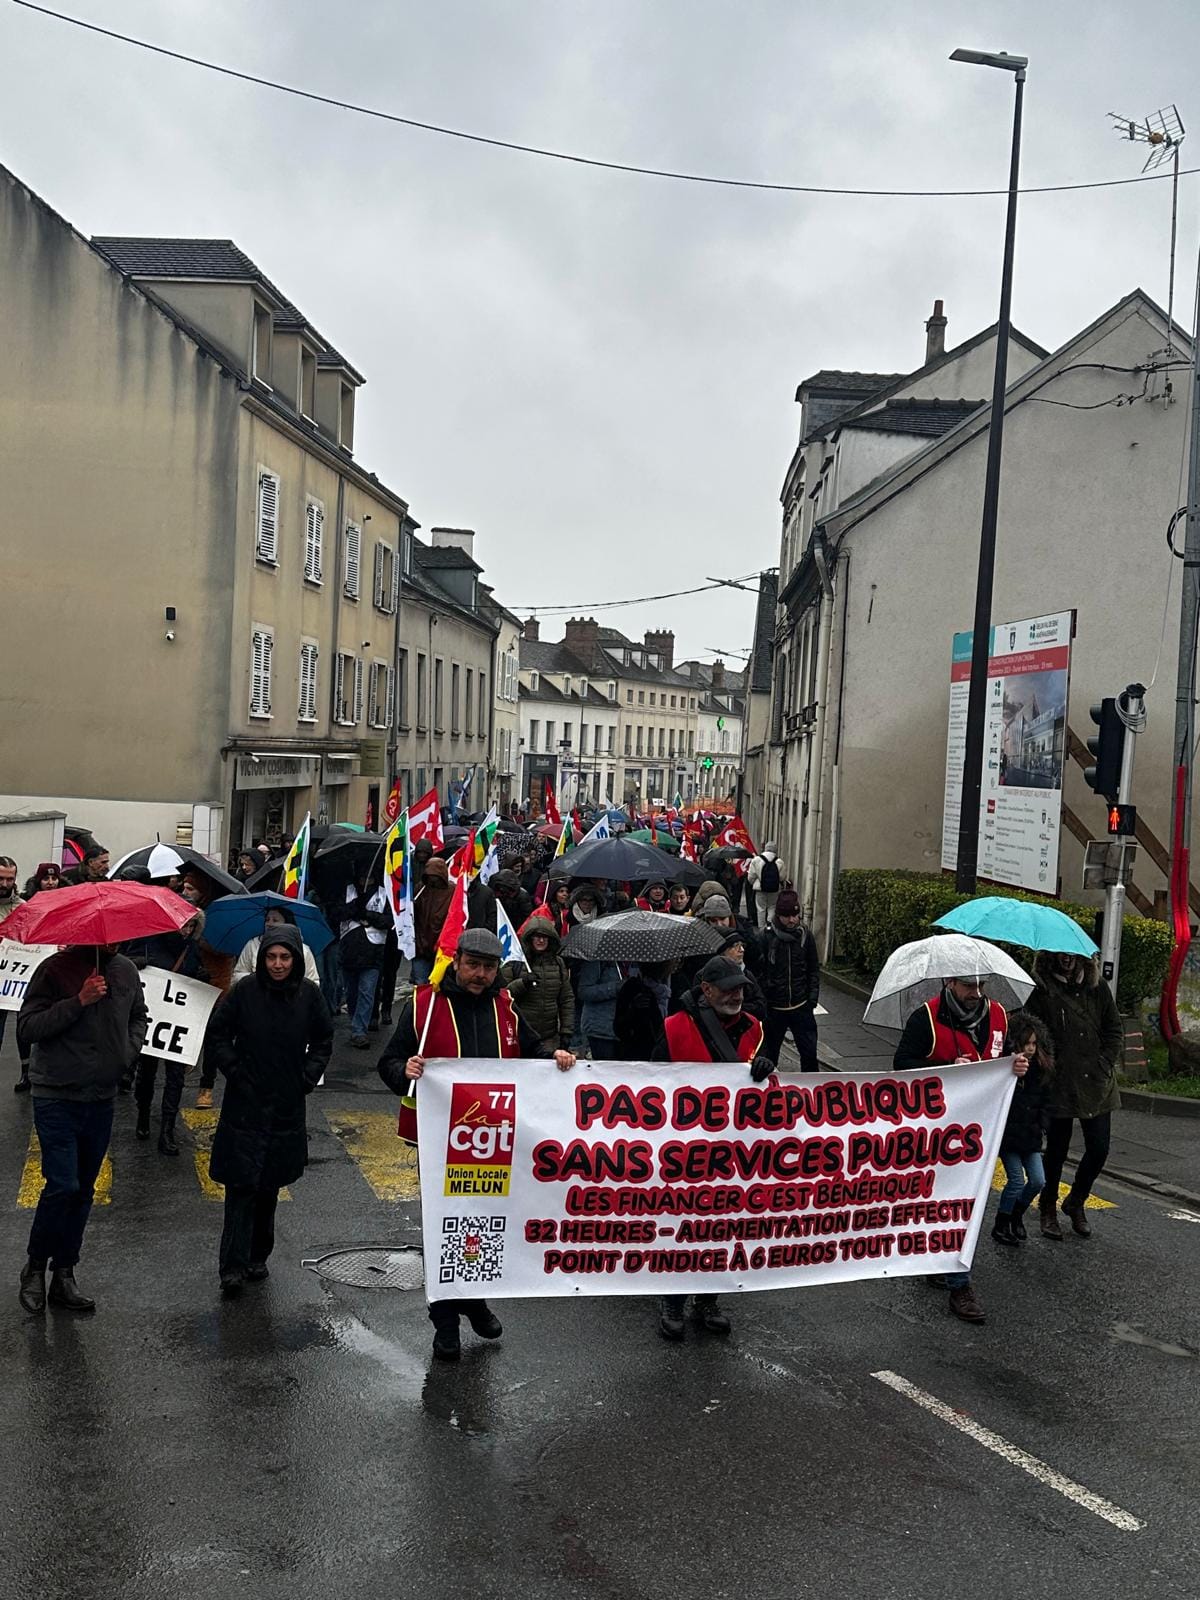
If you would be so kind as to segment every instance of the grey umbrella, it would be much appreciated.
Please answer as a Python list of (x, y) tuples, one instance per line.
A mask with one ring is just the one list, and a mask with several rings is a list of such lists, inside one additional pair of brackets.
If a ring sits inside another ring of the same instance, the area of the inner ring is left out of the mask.
[(717, 930), (702, 921), (666, 913), (631, 910), (580, 924), (571, 930), (562, 947), (562, 955), (567, 958), (616, 962), (660, 962), (713, 954), (719, 950), (729, 930)]

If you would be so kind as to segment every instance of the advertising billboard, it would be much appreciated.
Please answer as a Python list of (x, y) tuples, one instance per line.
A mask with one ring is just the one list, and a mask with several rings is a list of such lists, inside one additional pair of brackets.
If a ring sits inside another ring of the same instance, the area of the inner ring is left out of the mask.
[[(980, 818), (978, 870), (980, 879), (1053, 895), (1057, 887), (1063, 775), (1067, 757), (1067, 716), (1073, 611), (992, 626), (990, 641)], [(967, 631), (953, 636), (941, 865), (950, 871), (956, 869), (973, 633)]]

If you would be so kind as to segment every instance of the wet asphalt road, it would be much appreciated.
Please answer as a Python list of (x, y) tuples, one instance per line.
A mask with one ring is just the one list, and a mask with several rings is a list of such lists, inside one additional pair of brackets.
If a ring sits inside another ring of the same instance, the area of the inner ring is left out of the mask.
[[(368, 1058), (340, 1047), (328, 1082), (310, 1104), (313, 1165), (281, 1209), (271, 1280), (232, 1304), (218, 1301), (214, 1258), (222, 1208), (202, 1192), (190, 1147), (173, 1163), (134, 1141), (132, 1103), (119, 1104), (110, 1204), (95, 1209), (78, 1278), (101, 1302), (94, 1319), (26, 1318), (15, 1299), (30, 1211), (16, 1205), (30, 1126), (29, 1100), (5, 1094), (0, 1105), (0, 1232), (10, 1285), (0, 1295), (0, 1595), (171, 1600), (237, 1595), (270, 1600), (458, 1592), (597, 1600), (721, 1597), (1055, 1596), (1055, 1600), (1194, 1600), (1200, 1592), (1200, 1361), (1199, 1221), (1160, 1199), (1104, 1188), (1117, 1207), (1093, 1215), (1093, 1241), (980, 1248), (975, 1276), (991, 1320), (978, 1330), (947, 1316), (944, 1293), (915, 1279), (733, 1299), (734, 1336), (667, 1346), (657, 1337), (653, 1302), (630, 1299), (498, 1303), (507, 1333), (494, 1347), (466, 1335), (459, 1367), (431, 1367), (422, 1296), (328, 1284), (298, 1263), (340, 1245), (415, 1239), (416, 1205), (378, 1198), (333, 1117), (392, 1110)], [(1114, 1527), (871, 1377), (883, 1369), (900, 1375), (1146, 1524), (1136, 1533)]]

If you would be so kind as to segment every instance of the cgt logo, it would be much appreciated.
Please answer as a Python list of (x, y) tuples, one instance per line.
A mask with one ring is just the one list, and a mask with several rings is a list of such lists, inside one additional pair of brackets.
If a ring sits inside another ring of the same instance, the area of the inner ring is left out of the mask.
[(456, 1084), (452, 1086), (450, 1120), (446, 1157), (445, 1194), (460, 1196), (496, 1196), (509, 1194), (516, 1122), (516, 1096), (514, 1084)]

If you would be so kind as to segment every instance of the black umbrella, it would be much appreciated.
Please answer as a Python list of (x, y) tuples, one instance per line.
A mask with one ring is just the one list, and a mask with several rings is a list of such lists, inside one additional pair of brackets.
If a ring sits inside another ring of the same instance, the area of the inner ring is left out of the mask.
[(385, 835), (374, 833), (332, 829), (325, 839), (316, 846), (313, 856), (314, 862), (326, 861), (334, 857), (348, 864), (364, 859), (369, 863), (381, 850), (385, 841)]
[(567, 958), (616, 962), (662, 962), (718, 953), (728, 930), (717, 930), (705, 922), (670, 914), (631, 910), (576, 925), (563, 943), (561, 954)]
[(614, 836), (581, 845), (553, 861), (549, 875), (554, 878), (575, 877), (635, 882), (658, 881), (698, 885), (706, 880), (706, 875), (698, 866), (649, 844)]
[(235, 878), (193, 848), (184, 845), (156, 843), (130, 852), (120, 858), (110, 870), (109, 877), (114, 879), (120, 871), (132, 866), (147, 868), (155, 878), (166, 877), (172, 873), (193, 869), (219, 887), (222, 894), (246, 893), (245, 883)]
[(742, 846), (734, 844), (715, 848), (706, 853), (705, 861), (709, 856), (714, 857), (723, 862), (728, 861), (735, 862), (750, 857), (753, 853)]
[(245, 886), (248, 892), (261, 892), (274, 888), (286, 862), (286, 854), (267, 861), (245, 880)]

